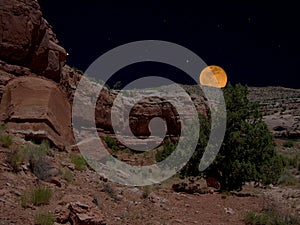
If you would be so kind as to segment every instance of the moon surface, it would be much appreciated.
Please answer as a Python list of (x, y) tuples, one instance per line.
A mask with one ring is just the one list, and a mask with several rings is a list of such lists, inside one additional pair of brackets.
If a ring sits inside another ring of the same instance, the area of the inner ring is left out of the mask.
[(201, 71), (199, 79), (201, 85), (210, 86), (214, 87), (221, 88), (225, 87), (227, 83), (227, 77), (226, 72), (220, 67), (215, 65), (211, 65), (206, 67)]

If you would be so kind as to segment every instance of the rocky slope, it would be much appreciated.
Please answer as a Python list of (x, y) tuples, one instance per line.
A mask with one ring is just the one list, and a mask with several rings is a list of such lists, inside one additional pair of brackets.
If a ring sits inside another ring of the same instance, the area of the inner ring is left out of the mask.
[[(263, 197), (273, 192), (252, 189), (248, 197), (224, 196), (207, 187), (207, 183), (203, 179), (193, 186), (199, 191), (195, 194), (176, 193), (170, 188), (177, 178), (172, 179), (159, 186), (140, 188), (117, 185), (102, 177), (83, 163), (75, 147), (72, 127), (71, 108), (76, 88), (80, 79), (86, 79), (81, 72), (66, 65), (66, 52), (60, 45), (48, 22), (43, 17), (37, 0), (1, 0), (0, 7), (0, 124), (6, 123), (6, 130), (0, 125), (0, 136), (7, 139), (1, 140), (0, 155), (0, 224), (34, 224), (35, 215), (49, 212), (54, 218), (57, 224), (91, 225), (108, 224), (198, 224), (200, 220), (202, 224), (244, 224), (243, 219), (247, 210), (261, 210), (264, 205), (270, 202)], [(250, 88), (250, 99), (257, 101), (264, 113), (264, 119), (273, 133), (279, 137), (298, 138), (299, 132), (299, 95), (297, 90), (278, 88)], [(122, 100), (122, 107), (118, 107), (112, 119), (110, 113), (114, 100), (118, 92), (104, 88), (99, 96), (99, 84), (92, 82), (82, 96), (78, 115), (83, 124), (82, 129), (74, 131), (83, 139), (88, 135), (89, 123), (82, 107), (91, 102), (98, 95), (95, 113), (96, 126), (101, 134), (112, 135), (112, 120), (123, 123), (121, 115), (124, 109), (129, 107), (132, 101), (127, 95)], [(128, 122), (133, 133), (138, 136), (146, 136), (150, 134), (148, 123), (154, 117), (161, 117), (166, 121), (169, 137), (179, 134), (181, 125), (178, 121), (178, 113), (174, 107), (163, 98), (154, 97), (146, 99), (133, 106)], [(51, 190), (52, 195), (49, 201), (39, 204), (35, 202), (27, 202), (27, 193), (43, 186)], [(185, 89), (189, 92), (198, 112), (204, 114), (208, 114), (208, 108), (201, 93), (195, 93), (192, 87), (186, 85)], [(125, 161), (141, 164), (146, 160), (140, 160), (141, 155), (137, 156), (130, 152), (119, 156)], [(44, 140), (48, 140), (51, 145), (47, 147), (43, 145), (33, 145), (32, 141), (39, 144)], [(282, 205), (293, 206), (293, 199), (283, 200)], [(298, 201), (300, 192), (292, 191)], [(299, 210), (297, 202), (295, 210)], [(255, 199), (252, 195), (261, 197)], [(129, 129), (124, 126), (120, 129)]]
[(252, 101), (257, 102), (263, 115), (263, 119), (268, 126), (270, 130), (276, 138), (300, 139), (300, 89), (295, 89), (280, 87), (251, 87), (249, 97)]

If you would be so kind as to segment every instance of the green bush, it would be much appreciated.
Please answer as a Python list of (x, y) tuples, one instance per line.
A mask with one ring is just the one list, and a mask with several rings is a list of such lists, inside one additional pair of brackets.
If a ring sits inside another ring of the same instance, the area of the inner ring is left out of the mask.
[(176, 147), (176, 145), (169, 141), (165, 141), (163, 145), (163, 149), (158, 151), (155, 156), (157, 162), (160, 162), (167, 158), (174, 150)]
[(85, 160), (82, 156), (78, 154), (75, 154), (71, 156), (71, 160), (74, 165), (75, 165), (75, 169), (79, 171), (82, 171), (86, 169), (87, 165), (86, 161)]
[[(276, 153), (275, 146), (271, 135), (266, 125), (262, 120), (261, 114), (257, 105), (249, 100), (248, 95), (248, 88), (238, 84), (234, 87), (228, 84), (224, 91), (224, 96), (226, 104), (227, 116), (225, 137), (218, 154), (214, 161), (204, 173), (213, 176), (219, 180), (222, 190), (241, 189), (244, 182), (251, 181), (261, 182), (264, 184), (276, 183), (281, 174), (283, 167), (282, 158)], [(192, 157), (181, 172), (186, 176), (191, 176), (200, 175), (198, 169), (199, 163), (205, 149), (209, 135), (210, 129), (210, 119), (204, 116), (200, 116), (200, 122), (201, 126), (200, 131), (198, 145)]]
[(8, 134), (4, 134), (0, 135), (0, 146), (5, 147), (10, 147), (8, 146), (12, 145), (13, 141), (11, 136)]
[(107, 144), (108, 148), (109, 148), (114, 151), (118, 151), (120, 150), (117, 144), (117, 141), (113, 138), (109, 136), (104, 136), (106, 137), (102, 137), (103, 141)]
[(53, 225), (55, 221), (55, 220), (51, 213), (39, 213), (35, 215), (35, 217), (34, 221), (35, 225)]
[(52, 195), (52, 190), (46, 187), (40, 187), (30, 192), (28, 192), (24, 193), (21, 197), (21, 203), (22, 207), (26, 207), (30, 204), (32, 204), (36, 206), (48, 204)]
[(287, 141), (283, 143), (283, 147), (290, 148), (292, 148), (294, 145), (295, 144), (291, 141)]
[(0, 124), (0, 131), (5, 131), (7, 128), (6, 124)]
[(273, 209), (265, 209), (261, 213), (251, 212), (253, 211), (248, 212), (245, 216), (245, 224), (248, 225), (298, 225), (300, 222), (299, 218), (290, 214), (283, 214)]

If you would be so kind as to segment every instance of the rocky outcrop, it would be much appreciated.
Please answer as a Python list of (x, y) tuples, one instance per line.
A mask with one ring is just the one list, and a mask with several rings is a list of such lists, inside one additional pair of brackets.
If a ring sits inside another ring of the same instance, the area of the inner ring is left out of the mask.
[(73, 139), (71, 125), (71, 107), (65, 96), (54, 82), (49, 80), (36, 77), (23, 77), (25, 76), (13, 79), (6, 85), (0, 106), (0, 121), (5, 121), (10, 132), (32, 139), (47, 139), (54, 145), (61, 149), (73, 144)]
[(107, 223), (104, 221), (104, 217), (100, 211), (93, 202), (93, 198), (89, 196), (71, 195), (73, 196), (66, 196), (61, 200), (60, 205), (60, 206), (55, 209), (55, 215), (57, 222), (65, 224), (65, 223), (69, 222), (74, 225), (103, 225)]
[[(65, 65), (66, 53), (64, 49), (58, 45), (58, 41), (50, 26), (42, 16), (38, 2), (34, 0), (2, 0), (0, 4), (0, 82), (1, 120), (8, 123), (9, 130), (29, 138), (36, 139), (48, 138), (56, 147), (62, 148), (72, 143), (71, 118), (71, 110), (70, 106), (73, 102), (74, 94), (79, 81), (84, 73)], [(122, 115), (132, 100), (128, 97), (123, 98), (123, 103), (115, 112), (111, 113), (112, 106), (118, 93), (104, 88), (101, 93), (96, 92), (100, 89), (92, 83), (81, 100), (83, 102), (82, 107), (91, 102), (91, 98), (97, 98), (95, 113), (96, 126), (109, 132), (113, 132), (112, 121), (120, 121), (122, 131), (131, 132), (137, 136), (146, 136), (150, 135), (149, 122), (154, 117), (163, 118), (166, 122), (169, 134), (179, 135), (181, 126), (176, 109), (168, 102), (161, 98), (150, 98), (135, 105), (132, 109), (129, 118), (122, 119)], [(84, 110), (78, 109), (82, 112), (79, 116), (85, 126), (90, 127), (90, 121), (85, 121), (88, 115), (84, 115)], [(33, 78), (42, 76), (50, 80)], [(124, 122), (129, 123), (130, 128), (124, 126)], [(58, 82), (56, 86), (52, 81)], [(200, 99), (194, 98), (195, 102)]]
[(36, 0), (0, 0), (0, 59), (8, 63), (26, 67), (38, 74), (59, 82), (60, 78), (60, 73), (66, 61), (66, 51), (62, 47), (58, 45), (58, 41), (49, 24), (42, 16), (39, 4)]
[(71, 105), (73, 102), (74, 94), (76, 90), (76, 88), (83, 74), (81, 71), (74, 68), (72, 68), (67, 65), (65, 65), (62, 70), (60, 83), (59, 84), (60, 88), (67, 96), (70, 103)]
[[(150, 136), (149, 123), (152, 118), (159, 117), (166, 121), (167, 129), (167, 134), (172, 135), (180, 135), (181, 129), (181, 125), (179, 115), (175, 107), (167, 100), (161, 97), (155, 97), (155, 93), (149, 97), (144, 98), (139, 102), (132, 106), (132, 103), (135, 96), (127, 96), (123, 93), (120, 93), (103, 88), (99, 94), (101, 86), (94, 82), (86, 82), (84, 90), (78, 91), (78, 101), (74, 109), (76, 113), (75, 119), (80, 121), (82, 125), (87, 127), (92, 126), (88, 115), (85, 115), (85, 107), (92, 105), (93, 99), (97, 98), (97, 102), (95, 110), (95, 117), (96, 127), (108, 131), (113, 132), (112, 121), (119, 125), (118, 129), (127, 134), (131, 132), (137, 136)], [(209, 110), (204, 98), (200, 96), (193, 95), (191, 99), (192, 99), (198, 112), (207, 115)], [(186, 105), (186, 101), (185, 97), (179, 94), (175, 96), (171, 95), (167, 98), (180, 103), (182, 107)], [(72, 101), (75, 92), (76, 82), (72, 82), (74, 87), (64, 85), (63, 89), (69, 91), (68, 96), (70, 96), (69, 100)], [(122, 96), (120, 101), (115, 108), (114, 112), (111, 112), (114, 102), (118, 94)], [(129, 118), (125, 118), (123, 115), (126, 110), (130, 110)], [(72, 77), (78, 77), (78, 75), (73, 74)], [(126, 123), (130, 125), (126, 128)], [(82, 77), (82, 79), (87, 79), (86, 77)]]

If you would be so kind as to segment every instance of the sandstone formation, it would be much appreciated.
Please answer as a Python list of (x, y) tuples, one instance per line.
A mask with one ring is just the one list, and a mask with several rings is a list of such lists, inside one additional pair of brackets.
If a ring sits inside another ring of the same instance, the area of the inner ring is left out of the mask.
[(0, 106), (0, 120), (6, 122), (10, 131), (28, 138), (37, 139), (48, 139), (53, 144), (61, 149), (63, 149), (73, 143), (73, 139), (71, 127), (71, 108), (66, 98), (53, 81), (35, 77), (20, 77), (12, 80), (6, 85)]
[(62, 47), (58, 45), (58, 41), (49, 24), (42, 16), (38, 2), (35, 0), (0, 0), (0, 19), (0, 58), (6, 62), (12, 64), (14, 64), (26, 67), (38, 74), (57, 81), (60, 79), (60, 72), (66, 61), (66, 51)]
[[(93, 100), (97, 97), (97, 102), (95, 110), (95, 119), (96, 127), (113, 133), (112, 120), (118, 125), (120, 130), (126, 134), (132, 133), (137, 136), (150, 136), (149, 123), (152, 118), (159, 117), (166, 121), (167, 129), (167, 134), (172, 135), (180, 135), (181, 127), (179, 115), (175, 107), (167, 100), (162, 97), (155, 97), (155, 93), (153, 91), (153, 97), (146, 97), (132, 107), (132, 103), (134, 96), (127, 96), (124, 94), (113, 90), (109, 90), (105, 88), (101, 88), (100, 84), (93, 82), (86, 82), (84, 90), (77, 90), (79, 96), (78, 101), (74, 109), (76, 113), (76, 120), (80, 120), (83, 126), (90, 127), (93, 121), (85, 114), (85, 109), (88, 105), (92, 105)], [(204, 98), (200, 96), (193, 95), (191, 98), (198, 112), (207, 115), (209, 110)], [(175, 96), (169, 95), (168, 98), (179, 103), (184, 108), (186, 104), (186, 99), (180, 94)], [(70, 86), (70, 85), (65, 89), (72, 92), (68, 94), (70, 102), (73, 98), (75, 89)], [(115, 110), (112, 112), (112, 107), (118, 94), (121, 95), (121, 103), (116, 104)], [(123, 115), (126, 110), (130, 112), (128, 119)], [(78, 77), (78, 75), (73, 74), (72, 77)], [(72, 81), (74, 87), (76, 87), (75, 82)], [(87, 79), (86, 77), (82, 77), (82, 79)], [(129, 123), (129, 127), (125, 126)], [(99, 93), (100, 88), (101, 92)]]

